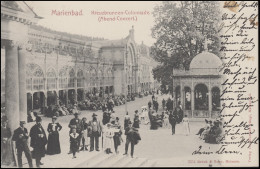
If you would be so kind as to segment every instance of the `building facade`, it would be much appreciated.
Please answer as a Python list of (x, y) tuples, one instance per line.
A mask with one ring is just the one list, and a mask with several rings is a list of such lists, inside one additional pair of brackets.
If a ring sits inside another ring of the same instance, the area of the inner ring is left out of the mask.
[[(9, 83), (11, 78), (10, 70), (9, 66), (18, 66), (13, 78), (16, 78), (19, 83), (18, 88), (23, 84), (24, 89), (20, 91), (26, 94), (27, 110), (34, 109), (53, 104), (58, 104), (58, 100), (62, 100), (64, 104), (68, 104), (73, 98), (78, 101), (84, 100), (88, 93), (102, 97), (108, 95), (124, 95), (137, 93), (152, 90), (155, 86), (151, 71), (155, 61), (150, 56), (150, 52), (148, 47), (143, 44), (137, 45), (134, 38), (134, 27), (130, 30), (128, 36), (119, 40), (93, 40), (88, 37), (55, 31), (37, 25), (37, 20), (41, 18), (35, 14), (24, 2), (18, 2), (14, 1), (10, 3), (4, 1), (1, 5), (1, 41), (1, 104), (6, 103)], [(10, 41), (11, 43), (22, 42), (22, 46), (16, 46), (16, 51), (10, 53), (9, 46)], [(22, 78), (18, 72), (24, 73)], [(12, 55), (15, 62), (11, 59), (10, 55)], [(19, 61), (20, 55), (24, 58)], [(21, 70), (18, 65), (22, 66)]]

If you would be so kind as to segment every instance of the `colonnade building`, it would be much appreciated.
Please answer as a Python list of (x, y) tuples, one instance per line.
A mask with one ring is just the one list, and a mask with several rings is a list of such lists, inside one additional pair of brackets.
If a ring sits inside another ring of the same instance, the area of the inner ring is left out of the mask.
[(156, 62), (151, 58), (149, 47), (143, 44), (139, 45), (135, 42), (133, 26), (123, 39), (116, 40), (92, 39), (88, 37), (84, 36), (61, 32), (54, 31), (37, 25), (37, 21), (41, 19), (24, 1), (1, 1), (1, 105), (5, 104), (7, 113), (20, 114), (20, 119), (26, 120), (28, 110), (50, 105), (58, 102), (58, 97), (65, 105), (72, 99), (79, 100), (84, 100), (88, 93), (99, 96), (132, 94), (150, 90), (156, 87), (156, 83), (152, 75), (152, 68)]

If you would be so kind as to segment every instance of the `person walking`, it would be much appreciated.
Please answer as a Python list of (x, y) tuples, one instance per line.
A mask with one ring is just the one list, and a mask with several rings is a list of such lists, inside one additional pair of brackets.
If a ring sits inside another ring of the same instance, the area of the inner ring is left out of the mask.
[(171, 123), (172, 129), (172, 135), (176, 134), (175, 133), (175, 128), (177, 121), (177, 116), (171, 111), (170, 110), (169, 121), (170, 125)]
[(185, 130), (185, 134), (187, 137), (190, 133), (190, 131), (189, 120), (187, 116), (186, 114), (182, 121), (183, 123), (183, 125)]
[(41, 117), (37, 116), (36, 119), (36, 124), (32, 127), (30, 131), (31, 143), (31, 147), (33, 148), (32, 157), (32, 158), (36, 159), (36, 165), (39, 169), (41, 164), (42, 165), (44, 164), (41, 161), (42, 158), (45, 157), (46, 149), (45, 151), (45, 146), (47, 143), (47, 139), (45, 131), (41, 124), (42, 120)]
[(99, 148), (99, 137), (101, 136), (102, 128), (101, 124), (100, 123), (97, 118), (97, 116), (94, 112), (92, 116), (93, 118), (89, 123), (89, 127), (90, 143), (90, 152), (94, 150), (94, 141), (95, 143), (95, 149), (96, 151), (100, 151)]
[(1, 123), (1, 165), (10, 165), (12, 162), (12, 158), (13, 158), (12, 154), (10, 150), (12, 149), (11, 146), (11, 131), (9, 127), (7, 126), (8, 122), (8, 120), (6, 116), (3, 116)]
[(121, 145), (122, 139), (121, 137), (122, 133), (120, 122), (119, 123), (119, 119), (120, 118), (116, 117), (116, 120), (114, 124), (112, 123), (116, 131), (115, 130), (113, 138), (114, 142), (114, 146), (116, 154), (117, 154), (119, 153), (118, 148), (119, 145)]
[(88, 131), (88, 127), (87, 118), (85, 117), (83, 117), (81, 123), (81, 128), (82, 134), (81, 132), (82, 136), (82, 137), (80, 141), (82, 141), (82, 149), (81, 147), (80, 151), (88, 150), (87, 146), (89, 145), (88, 136), (89, 138)]
[(73, 158), (76, 158), (76, 152), (78, 151), (78, 147), (80, 140), (80, 136), (77, 132), (77, 131), (76, 127), (72, 127), (70, 135), (70, 148), (73, 155)]
[(124, 128), (125, 130), (128, 126), (130, 119), (130, 117), (127, 111), (124, 119)]
[(49, 155), (60, 154), (61, 152), (59, 137), (59, 132), (62, 128), (62, 127), (57, 121), (56, 123), (57, 118), (58, 117), (54, 116), (52, 118), (52, 123), (49, 123), (47, 130), (49, 133), (47, 148), (47, 154)]
[(134, 120), (133, 127), (136, 128), (140, 128), (139, 123), (140, 125), (139, 115), (137, 110), (136, 109)]
[(26, 122), (24, 121), (20, 121), (20, 127), (15, 130), (13, 135), (12, 140), (16, 142), (17, 155), (18, 167), (21, 168), (23, 167), (22, 160), (22, 153), (24, 152), (28, 162), (30, 168), (33, 168), (32, 159), (31, 151), (30, 150), (28, 144), (28, 139), (29, 137), (27, 129), (25, 127)]
[(148, 108), (150, 109), (152, 105), (152, 102), (150, 100), (148, 103)]
[(125, 131), (126, 138), (125, 149), (125, 153), (122, 155), (127, 155), (128, 153), (128, 148), (130, 143), (131, 145), (131, 156), (133, 159), (134, 151), (134, 147), (137, 143), (138, 145), (139, 140), (141, 140), (140, 133), (139, 135), (138, 129), (135, 128), (130, 125), (132, 124), (131, 121), (129, 121), (129, 125)]
[[(72, 130), (72, 129), (76, 128), (76, 131), (79, 135), (79, 137), (83, 136), (81, 134), (81, 118), (80, 120), (79, 115), (77, 112), (74, 114), (74, 118), (70, 120), (70, 122), (68, 126), (70, 129), (69, 134), (71, 134)], [(80, 142), (78, 142), (78, 149), (80, 146)], [(70, 150), (69, 154), (72, 153)]]
[(112, 150), (113, 139), (114, 133), (111, 127), (112, 127), (112, 124), (111, 123), (107, 123), (106, 126), (106, 128), (104, 130), (105, 142), (104, 146), (106, 154), (108, 154), (112, 153), (111, 148)]

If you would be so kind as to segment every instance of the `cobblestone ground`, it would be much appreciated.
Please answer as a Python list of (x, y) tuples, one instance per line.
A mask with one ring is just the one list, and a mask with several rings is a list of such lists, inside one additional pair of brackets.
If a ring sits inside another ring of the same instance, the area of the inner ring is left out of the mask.
[[(203, 126), (204, 126), (204, 122), (190, 122), (191, 134), (188, 136), (184, 135), (184, 130), (182, 124), (177, 124), (176, 129), (176, 135), (171, 135), (171, 128), (160, 128), (157, 130), (149, 130), (149, 126), (145, 125), (141, 125), (140, 132), (142, 140), (138, 144), (135, 148), (135, 152), (134, 156), (144, 158), (157, 161), (157, 166), (191, 166), (193, 165), (188, 163), (188, 160), (203, 159), (202, 156), (196, 157), (191, 155), (193, 151), (197, 150), (199, 146), (210, 147), (195, 135), (198, 130)], [(86, 156), (90, 156), (94, 155), (99, 152), (82, 152), (78, 153), (78, 158), (72, 160), (72, 155), (68, 155), (69, 147), (69, 133), (68, 122), (74, 117), (71, 115), (67, 116), (59, 117), (58, 120), (63, 127), (60, 133), (60, 137), (61, 149), (62, 153), (58, 155), (51, 156), (47, 156), (41, 160), (45, 164), (41, 167), (59, 167), (63, 166), (68, 167), (74, 167), (78, 164), (84, 162)], [(140, 110), (141, 106), (146, 106), (148, 102), (151, 98), (151, 95), (143, 98), (138, 98), (134, 101), (127, 103), (127, 108), (132, 121), (134, 114), (134, 110)], [(120, 119), (122, 126), (125, 113), (125, 105), (115, 107), (116, 117), (117, 115)], [(82, 111), (80, 117), (81, 118), (86, 116), (89, 121), (94, 111)], [(43, 126), (46, 130), (48, 124), (52, 120), (49, 118), (43, 117)], [(161, 107), (161, 102), (162, 98), (166, 99), (170, 96), (165, 95), (161, 96), (158, 96), (159, 106)], [(102, 111), (96, 111), (99, 120), (102, 120)], [(124, 153), (124, 142), (119, 148), (120, 154)], [(34, 123), (29, 123), (26, 126), (29, 130)], [(213, 148), (218, 149), (218, 145), (209, 145)], [(202, 164), (202, 166), (207, 166), (210, 164)], [(26, 158), (22, 162), (27, 163)], [(123, 136), (124, 141), (125, 140), (125, 136)], [(160, 107), (159, 113), (161, 111)], [(101, 145), (101, 138), (100, 143)], [(130, 153), (130, 146), (129, 151)]]

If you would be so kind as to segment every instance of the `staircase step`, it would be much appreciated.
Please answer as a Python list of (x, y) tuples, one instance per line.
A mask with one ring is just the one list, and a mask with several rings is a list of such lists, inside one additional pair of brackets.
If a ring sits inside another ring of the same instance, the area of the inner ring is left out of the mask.
[(101, 157), (102, 157), (103, 153), (104, 152), (89, 152), (88, 156), (87, 154), (86, 157), (88, 159), (84, 159), (84, 162), (81, 163), (75, 166), (76, 168), (81, 167), (87, 167), (89, 164), (90, 163), (94, 161), (95, 161)]
[(149, 159), (143, 158), (137, 158), (137, 159), (133, 161), (128, 165), (125, 167), (139, 167), (146, 163), (148, 160)]
[(136, 160), (136, 158), (132, 158), (127, 156), (117, 167), (123, 167), (127, 166), (132, 162)]
[(93, 160), (88, 163), (88, 167), (94, 168), (98, 166), (99, 164), (104, 162), (107, 161), (108, 161), (116, 155), (108, 154), (102, 153), (104, 154), (97, 159)]
[(104, 154), (104, 156), (95, 162), (96, 163), (91, 166), (94, 167), (107, 167), (108, 166), (107, 163), (109, 163), (111, 161), (115, 161), (113, 160), (117, 157), (116, 154), (110, 154), (112, 155)]
[(147, 160), (146, 163), (143, 164), (139, 167), (155, 167), (156, 162), (152, 160)]
[(102, 166), (107, 167), (113, 168), (111, 167), (117, 167), (124, 159), (125, 161), (126, 156), (120, 155), (116, 155), (115, 158), (112, 159), (108, 161)]

